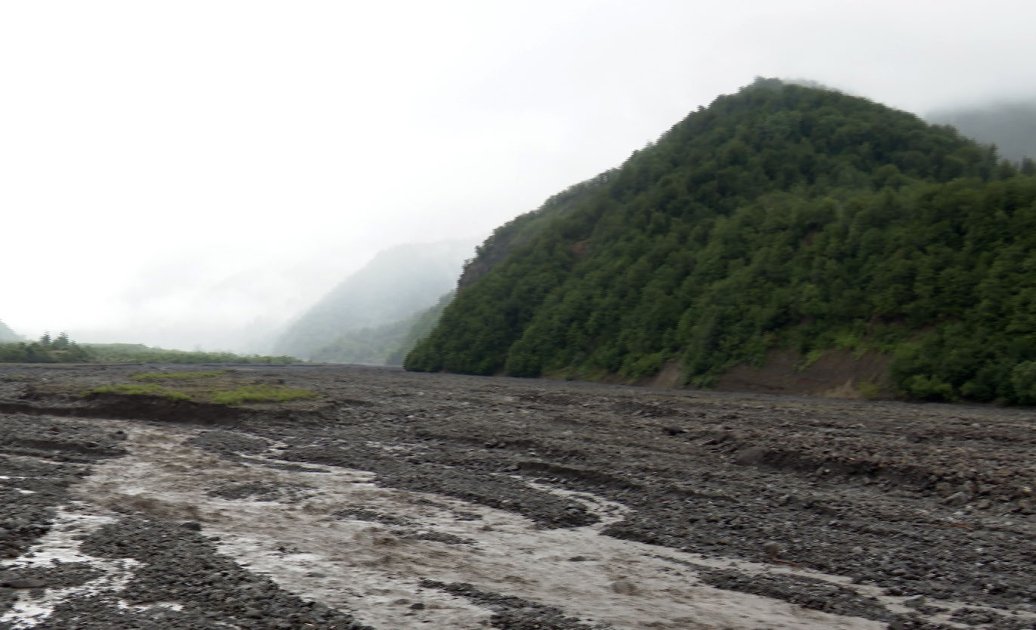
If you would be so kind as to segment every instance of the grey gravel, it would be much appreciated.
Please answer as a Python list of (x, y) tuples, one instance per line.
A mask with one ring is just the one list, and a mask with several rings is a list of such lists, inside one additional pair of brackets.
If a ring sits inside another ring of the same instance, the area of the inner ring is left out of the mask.
[[(125, 454), (125, 437), (89, 420), (105, 416), (207, 427), (193, 443), (225, 459), (318, 472), (323, 465), (372, 471), (380, 485), (444, 495), (524, 515), (545, 528), (581, 527), (598, 521), (581, 503), (528, 486), (527, 481), (598, 495), (628, 506), (629, 514), (602, 530), (605, 535), (666, 547), (837, 574), (914, 602), (912, 613), (896, 614), (849, 588), (790, 574), (775, 574), (759, 579), (734, 570), (696, 570), (712, 586), (776, 598), (818, 610), (882, 621), (892, 628), (938, 629), (928, 618), (954, 600), (967, 603), (952, 620), (982, 628), (1033, 628), (1021, 613), (1036, 612), (1032, 573), (1036, 560), (1034, 509), (1036, 421), (1031, 410), (816, 399), (642, 389), (575, 383), (417, 374), (374, 368), (298, 366), (263, 370), (290, 385), (315, 389), (326, 398), (270, 407), (256, 405), (226, 412), (210, 406), (187, 413), (150, 404), (118, 408), (118, 400), (80, 399), (74, 394), (92, 386), (120, 382), (139, 368), (86, 368), (11, 367), (0, 381), (0, 476), (0, 555), (17, 558), (50, 529), (55, 509), (70, 502), (69, 490), (98, 462)], [(213, 542), (187, 523), (127, 514), (89, 537), (83, 547), (106, 558), (133, 558), (143, 563), (123, 596), (137, 605), (174, 598), (184, 609), (121, 609), (112, 599), (81, 597), (64, 602), (40, 630), (150, 628), (359, 628), (350, 614), (296, 597), (216, 552)], [(582, 629), (594, 626), (553, 608), (460, 584), (425, 584), (493, 609), (492, 627)], [(292, 488), (241, 483), (207, 489), (217, 497), (291, 501)], [(72, 568), (43, 575), (12, 572), (8, 580), (29, 579), (68, 585), (90, 579)], [(388, 516), (361, 510), (336, 515), (395, 527)], [(0, 588), (0, 612), (11, 606), (16, 588)], [(636, 592), (637, 584), (615, 584), (616, 598)]]

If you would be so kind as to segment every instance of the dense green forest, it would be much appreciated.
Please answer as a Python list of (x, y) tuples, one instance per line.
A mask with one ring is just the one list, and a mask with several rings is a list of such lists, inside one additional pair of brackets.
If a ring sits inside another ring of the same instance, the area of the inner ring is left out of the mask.
[(182, 363), (186, 364), (203, 363), (286, 364), (300, 361), (290, 356), (243, 356), (225, 352), (183, 351), (149, 347), (142, 344), (76, 344), (63, 332), (54, 338), (47, 332), (35, 342), (12, 342), (0, 343), (0, 363)]
[(926, 124), (916, 116), (832, 91), (762, 79), (693, 113), (617, 169), (581, 187), (579, 198), (563, 212), (537, 211), (538, 227), (501, 253), (499, 233), (486, 242), (466, 273), (467, 283), (444, 312), (437, 328), (406, 357), (406, 369), (525, 376), (548, 375), (593, 378), (615, 373), (631, 380), (655, 373), (672, 360), (683, 368), (683, 383), (707, 387), (734, 365), (763, 363), (769, 348), (792, 347), (806, 357), (829, 349), (874, 350), (891, 354), (890, 379), (902, 396), (1036, 404), (1036, 171), (1030, 161), (1020, 166), (1000, 159), (995, 150), (964, 138), (953, 128)]

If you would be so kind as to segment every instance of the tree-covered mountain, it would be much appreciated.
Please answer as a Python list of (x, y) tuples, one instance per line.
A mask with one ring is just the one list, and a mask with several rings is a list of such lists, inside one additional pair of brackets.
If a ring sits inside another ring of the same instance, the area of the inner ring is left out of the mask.
[[(401, 245), (379, 253), (364, 267), (338, 285), (286, 329), (274, 345), (274, 352), (309, 359), (338, 362), (372, 362), (370, 356), (382, 354), (386, 356), (396, 350), (393, 339), (402, 342), (408, 330), (395, 330), (403, 327), (402, 321), (437, 303), (441, 296), (454, 288), (464, 260), (472, 255), (472, 244), (458, 241), (452, 242)], [(384, 338), (370, 337), (371, 330), (381, 330)]]
[(995, 144), (1000, 154), (1006, 158), (1018, 162), (1027, 158), (1031, 160), (1036, 159), (1036, 99), (997, 102), (985, 105), (941, 110), (930, 113), (926, 117), (930, 122), (954, 126), (963, 134), (985, 144)]
[(9, 342), (20, 341), (21, 337), (0, 320), (0, 342)]
[(916, 116), (832, 91), (762, 79), (697, 111), (593, 184), (563, 213), (547, 218), (505, 253), (491, 237), (467, 269), (479, 271), (447, 307), (436, 329), (408, 355), (404, 366), (412, 370), (591, 378), (617, 374), (632, 381), (678, 364), (684, 383), (707, 387), (733, 366), (763, 363), (773, 348), (793, 348), (806, 361), (830, 349), (885, 352), (892, 357), (888, 375), (899, 392), (916, 397), (1036, 402), (1036, 179), (949, 127), (928, 125)]

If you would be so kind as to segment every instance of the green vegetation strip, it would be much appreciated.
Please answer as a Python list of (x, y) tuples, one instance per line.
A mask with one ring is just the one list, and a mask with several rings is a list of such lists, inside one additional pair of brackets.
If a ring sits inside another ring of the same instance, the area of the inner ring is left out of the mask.
[(316, 398), (318, 394), (310, 390), (280, 386), (258, 384), (242, 386), (232, 390), (217, 392), (210, 397), (215, 402), (223, 404), (239, 404), (253, 402), (284, 402), (292, 400)]
[(185, 393), (157, 385), (133, 385), (115, 385), (103, 386), (95, 388), (86, 392), (87, 395), (94, 394), (110, 394), (136, 396), (145, 396), (160, 397), (175, 401), (190, 401), (191, 397)]
[(137, 381), (150, 381), (177, 380), (188, 380), (213, 378), (225, 375), (227, 373), (224, 369), (219, 371), (197, 372), (181, 372), (159, 373), (143, 373), (132, 375), (130, 378)]
[[(219, 404), (236, 405), (248, 403), (279, 402), (318, 398), (320, 394), (311, 390), (277, 385), (228, 383), (227, 382), (208, 384), (204, 387), (190, 387), (185, 391), (151, 383), (101, 386), (87, 391), (83, 395), (110, 394), (128, 396), (143, 396), (164, 398), (171, 401), (211, 402)], [(183, 377), (174, 381), (186, 385), (187, 377)], [(217, 373), (192, 373), (208, 375), (200, 378), (208, 378)]]
[(226, 352), (183, 351), (149, 347), (141, 344), (78, 344), (68, 338), (67, 334), (62, 333), (57, 337), (52, 339), (48, 333), (31, 342), (0, 342), (0, 363), (163, 363), (186, 364), (288, 364), (301, 363), (299, 359), (288, 356), (278, 356), (238, 355)]

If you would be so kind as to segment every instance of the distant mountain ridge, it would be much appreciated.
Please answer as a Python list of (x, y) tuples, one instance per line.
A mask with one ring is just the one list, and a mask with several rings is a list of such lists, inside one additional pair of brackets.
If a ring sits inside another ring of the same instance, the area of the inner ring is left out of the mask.
[[(342, 282), (286, 328), (274, 345), (274, 352), (306, 359), (319, 356), (319, 360), (341, 362), (365, 361), (380, 351), (368, 343), (365, 347), (342, 338), (364, 329), (375, 329), (397, 323), (435, 304), (443, 295), (455, 287), (463, 262), (473, 254), (473, 246), (470, 242), (452, 241), (437, 243), (405, 244), (380, 252), (365, 266)], [(397, 336), (401, 339), (406, 334), (404, 330)]]
[(404, 358), (420, 339), (424, 338), (434, 327), (446, 306), (452, 299), (455, 291), (450, 291), (442, 296), (435, 305), (402, 319), (379, 326), (350, 330), (341, 334), (332, 342), (314, 351), (309, 359), (316, 362), (402, 366)]
[(965, 135), (985, 144), (995, 144), (1000, 154), (1004, 157), (1017, 162), (1025, 158), (1036, 159), (1036, 97), (1026, 100), (1012, 100), (962, 108), (939, 110), (926, 115), (926, 119), (934, 123), (952, 125)]
[(0, 320), (0, 342), (7, 342), (20, 341), (23, 339), (3, 322)]
[(883, 377), (870, 382), (845, 381), (845, 390), (863, 396), (887, 387), (911, 397), (1036, 403), (1036, 262), (1036, 179), (949, 127), (928, 125), (916, 116), (838, 92), (764, 79), (724, 97), (693, 113), (619, 167), (572, 189), (580, 193), (511, 222), (480, 246), (461, 287), (434, 329), (405, 359), (406, 369), (575, 378), (619, 378), (633, 383), (671, 373), (684, 385), (711, 386), (736, 366), (762, 366), (779, 350), (791, 349), (804, 369), (827, 353), (880, 354)]

